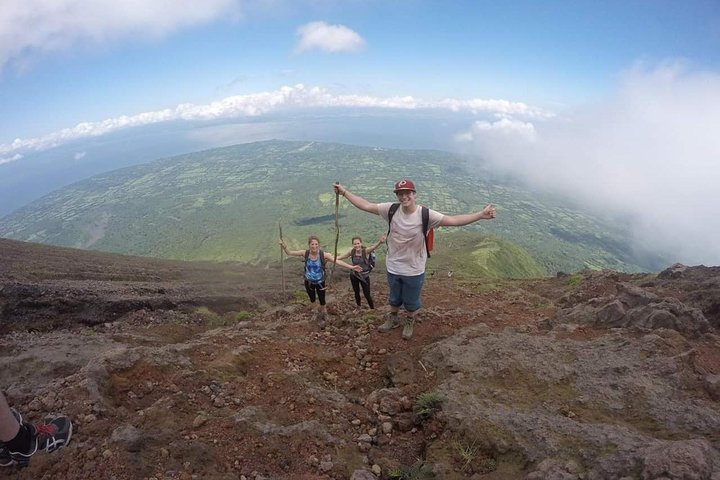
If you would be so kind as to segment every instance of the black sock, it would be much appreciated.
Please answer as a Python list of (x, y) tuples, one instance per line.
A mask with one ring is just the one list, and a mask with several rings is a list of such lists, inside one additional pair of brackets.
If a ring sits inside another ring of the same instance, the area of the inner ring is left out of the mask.
[(20, 425), (18, 434), (11, 440), (5, 443), (6, 448), (11, 452), (29, 453), (33, 436), (34, 426), (24, 423)]

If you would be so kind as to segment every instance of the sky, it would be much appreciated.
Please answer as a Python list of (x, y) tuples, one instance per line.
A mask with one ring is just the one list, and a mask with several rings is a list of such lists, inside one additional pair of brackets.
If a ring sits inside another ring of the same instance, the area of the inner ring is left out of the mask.
[[(497, 172), (516, 176), (536, 188), (558, 193), (597, 210), (631, 222), (638, 246), (655, 249), (685, 263), (720, 264), (720, 217), (715, 211), (720, 203), (720, 55), (720, 2), (716, 0), (497, 1), (347, 0), (124, 0), (2, 0), (0, 11), (0, 216), (53, 188), (88, 175), (161, 155), (268, 138), (307, 139), (406, 148), (440, 148), (463, 153)], [(102, 143), (113, 146), (114, 155), (91, 148)]]

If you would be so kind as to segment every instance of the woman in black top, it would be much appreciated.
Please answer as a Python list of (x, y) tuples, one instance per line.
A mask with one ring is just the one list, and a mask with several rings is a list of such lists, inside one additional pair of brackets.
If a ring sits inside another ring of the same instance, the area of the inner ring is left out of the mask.
[(353, 265), (358, 265), (362, 268), (362, 272), (351, 272), (350, 277), (351, 283), (355, 296), (356, 302), (358, 309), (361, 305), (360, 289), (362, 286), (362, 291), (370, 309), (374, 309), (374, 303), (370, 291), (370, 277), (369, 273), (372, 268), (370, 264), (370, 254), (382, 244), (385, 240), (386, 236), (382, 235), (376, 243), (366, 249), (363, 245), (361, 237), (352, 237), (353, 248), (347, 253), (338, 257), (338, 260), (350, 257)]

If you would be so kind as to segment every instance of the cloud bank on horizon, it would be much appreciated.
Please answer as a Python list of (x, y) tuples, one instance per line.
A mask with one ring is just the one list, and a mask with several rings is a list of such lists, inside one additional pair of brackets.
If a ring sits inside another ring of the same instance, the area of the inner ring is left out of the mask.
[(720, 217), (717, 213), (720, 195), (720, 73), (692, 71), (681, 63), (668, 63), (651, 68), (639, 64), (624, 74), (619, 89), (602, 104), (580, 108), (544, 122), (534, 123), (505, 118), (494, 122), (477, 121), (466, 131), (458, 134), (457, 139), (499, 172), (509, 172), (536, 187), (561, 194), (611, 215), (624, 217), (632, 226), (638, 246), (647, 250), (657, 251), (683, 262), (720, 264)]
[(23, 152), (46, 150), (74, 140), (103, 135), (122, 129), (178, 120), (193, 121), (206, 121), (259, 116), (284, 109), (301, 108), (339, 108), (386, 109), (409, 110), (438, 109), (456, 112), (486, 113), (497, 116), (509, 116), (533, 118), (548, 118), (555, 114), (523, 103), (489, 99), (445, 99), (438, 101), (429, 101), (408, 96), (381, 98), (363, 95), (337, 95), (322, 87), (309, 87), (300, 84), (281, 88), (275, 91), (230, 97), (204, 105), (182, 104), (175, 108), (118, 117), (96, 122), (85, 122), (37, 138), (17, 139), (8, 144), (0, 144), (0, 164), (20, 160)]

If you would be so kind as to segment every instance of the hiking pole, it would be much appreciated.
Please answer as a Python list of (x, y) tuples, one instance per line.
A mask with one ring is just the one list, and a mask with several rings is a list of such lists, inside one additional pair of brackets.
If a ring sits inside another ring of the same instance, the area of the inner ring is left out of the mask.
[(493, 171), (494, 171), (490, 162), (486, 159), (485, 158), (486, 164), (486, 166), (488, 174), (489, 180), (487, 184), (488, 203), (492, 203), (492, 190), (494, 179)]
[(335, 221), (336, 235), (334, 249), (334, 260), (333, 265), (331, 271), (331, 278), (334, 274), (337, 260), (339, 236), (340, 232), (339, 221), (339, 197), (340, 195), (338, 191), (336, 191), (335, 212)]
[[(280, 253), (281, 267), (282, 289), (283, 295), (285, 294), (286, 290), (285, 282), (284, 267), (284, 261), (283, 248), (281, 244), (280, 246)], [(283, 240), (283, 236), (281, 223), (279, 221), (278, 223), (279, 228), (279, 232), (281, 243)]]

